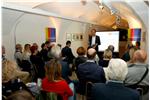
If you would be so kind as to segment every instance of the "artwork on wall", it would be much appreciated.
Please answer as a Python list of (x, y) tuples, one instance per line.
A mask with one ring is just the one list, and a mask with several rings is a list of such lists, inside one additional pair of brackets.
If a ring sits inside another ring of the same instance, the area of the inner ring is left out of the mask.
[(57, 29), (48, 27), (46, 28), (45, 29), (46, 33), (45, 37), (46, 35), (46, 41), (55, 42), (56, 42), (56, 30)]
[(128, 29), (128, 39), (131, 41), (141, 41), (141, 29), (139, 28), (135, 28), (133, 29)]
[(82, 41), (83, 39), (83, 33), (67, 33), (66, 38), (67, 40), (74, 41)]

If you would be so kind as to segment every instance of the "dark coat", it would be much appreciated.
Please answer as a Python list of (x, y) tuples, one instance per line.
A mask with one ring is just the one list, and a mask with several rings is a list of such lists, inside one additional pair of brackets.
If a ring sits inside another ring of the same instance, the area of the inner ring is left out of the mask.
[(67, 46), (66, 46), (62, 49), (61, 54), (62, 52), (62, 57), (63, 57), (67, 58), (64, 60), (66, 61), (70, 64), (74, 63), (73, 62), (74, 57), (75, 58), (72, 52), (71, 48), (70, 48)]
[(133, 90), (129, 88), (125, 87), (124, 87), (123, 83), (111, 82), (109, 82), (105, 84), (103, 83), (96, 83), (93, 85), (91, 94), (92, 96), (92, 100), (138, 100), (140, 99), (139, 94), (136, 90)]
[[(95, 44), (97, 44), (96, 48), (95, 49), (98, 53), (98, 45), (101, 45), (100, 38), (100, 37), (96, 35)], [(89, 47), (93, 47), (91, 46), (92, 40), (92, 36), (89, 36)]]
[(89, 81), (94, 83), (99, 82), (105, 83), (106, 79), (105, 78), (104, 71), (102, 67), (97, 65), (96, 63), (92, 62), (86, 62), (84, 63), (79, 65), (78, 67), (77, 76), (79, 80), (79, 92), (80, 90), (81, 94), (84, 94), (85, 93), (86, 83), (89, 82)]

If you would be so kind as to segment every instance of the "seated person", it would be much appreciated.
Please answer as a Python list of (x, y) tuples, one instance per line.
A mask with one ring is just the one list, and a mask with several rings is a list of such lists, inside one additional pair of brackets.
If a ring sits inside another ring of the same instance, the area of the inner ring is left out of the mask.
[(130, 87), (132, 85), (136, 84), (142, 87), (143, 89), (143, 94), (144, 92), (143, 99), (141, 100), (146, 100), (150, 97), (147, 95), (149, 95), (148, 91), (149, 85), (149, 74), (148, 69), (149, 71), (149, 65), (146, 63), (145, 62), (147, 58), (147, 55), (145, 51), (143, 50), (136, 50), (133, 55), (133, 63), (129, 64), (128, 67), (128, 73), (125, 80), (125, 84)]
[(77, 52), (78, 56), (79, 57), (75, 58), (74, 65), (76, 69), (76, 72), (78, 70), (78, 66), (82, 63), (86, 62), (87, 58), (86, 56), (85, 58), (86, 51), (83, 47), (79, 47), (76, 52)]
[(71, 68), (70, 68), (68, 63), (62, 60), (61, 51), (60, 47), (56, 45), (54, 45), (51, 49), (50, 54), (51, 52), (51, 57), (59, 60), (60, 64), (61, 64), (62, 70), (61, 69), (62, 73), (61, 71), (62, 78), (66, 80), (68, 84), (73, 81), (69, 78), (72, 74), (72, 72)]
[(45, 64), (46, 76), (42, 81), (42, 90), (48, 92), (52, 92), (60, 94), (63, 98), (63, 100), (68, 100), (68, 99), (69, 96), (73, 96), (73, 93), (71, 89), (67, 83), (61, 76), (61, 72), (62, 68), (61, 65), (58, 60), (54, 59), (53, 59), (49, 61)]
[(139, 100), (139, 93), (135, 90), (133, 90), (124, 86), (123, 83), (128, 72), (128, 70), (126, 62), (120, 59), (111, 59), (107, 68), (104, 68), (105, 73), (107, 81), (106, 83), (96, 83), (93, 85), (91, 95), (92, 93), (92, 100)]
[(99, 65), (103, 67), (107, 67), (109, 62), (112, 57), (112, 53), (111, 50), (107, 49), (104, 51), (103, 58), (104, 59), (99, 61)]
[(11, 61), (6, 60), (2, 62), (2, 95), (6, 97), (10, 95), (14, 92), (18, 90), (20, 90), (24, 89), (28, 90), (24, 83), (21, 81), (23, 80), (27, 82), (27, 79), (29, 75), (29, 73), (27, 72), (19, 71), (21, 70), (17, 69), (17, 65), (16, 63)]
[(77, 76), (79, 80), (79, 86), (77, 90), (77, 92), (81, 94), (85, 94), (86, 87), (86, 83), (89, 82), (89, 81), (94, 83), (99, 82), (105, 83), (106, 80), (105, 79), (104, 71), (102, 67), (103, 66), (100, 66), (96, 64), (94, 59), (95, 59), (96, 54), (96, 50), (92, 48), (90, 48), (89, 50), (88, 48), (87, 54), (88, 60), (84, 63), (79, 65), (78, 68), (77, 72)]

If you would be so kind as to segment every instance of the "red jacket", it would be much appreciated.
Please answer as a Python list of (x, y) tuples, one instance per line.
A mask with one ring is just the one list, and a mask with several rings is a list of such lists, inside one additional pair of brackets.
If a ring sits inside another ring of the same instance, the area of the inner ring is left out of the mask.
[(48, 78), (44, 78), (42, 81), (42, 87), (43, 91), (52, 92), (54, 92), (60, 94), (63, 98), (63, 100), (68, 100), (68, 97), (73, 95), (73, 93), (69, 86), (65, 80), (61, 80), (57, 82), (50, 82), (49, 83)]

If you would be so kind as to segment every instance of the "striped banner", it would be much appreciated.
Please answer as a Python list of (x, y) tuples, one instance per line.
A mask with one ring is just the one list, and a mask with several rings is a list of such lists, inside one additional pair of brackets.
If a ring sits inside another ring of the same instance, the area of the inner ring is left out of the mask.
[(128, 39), (131, 41), (141, 41), (141, 29), (139, 28), (135, 28), (137, 29), (128, 29)]
[(45, 37), (46, 35), (46, 41), (55, 42), (56, 42), (56, 29), (54, 28), (47, 28), (45, 29), (46, 33)]

